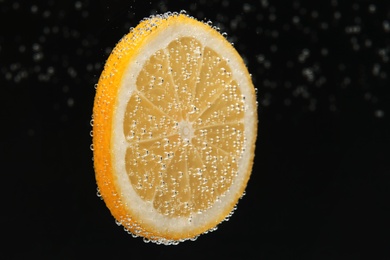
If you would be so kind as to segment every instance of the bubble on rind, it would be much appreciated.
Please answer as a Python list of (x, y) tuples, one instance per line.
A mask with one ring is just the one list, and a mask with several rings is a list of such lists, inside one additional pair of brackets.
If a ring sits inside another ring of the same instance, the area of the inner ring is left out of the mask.
[(103, 199), (99, 189), (97, 186), (96, 196), (102, 200)]

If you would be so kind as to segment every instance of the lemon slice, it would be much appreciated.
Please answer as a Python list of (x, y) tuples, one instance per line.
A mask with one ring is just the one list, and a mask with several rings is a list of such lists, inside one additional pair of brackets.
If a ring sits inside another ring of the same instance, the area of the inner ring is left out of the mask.
[(93, 131), (94, 165), (98, 188), (107, 206), (118, 223), (135, 236), (142, 236), (147, 241), (166, 244), (176, 244), (181, 241), (192, 239), (205, 232), (216, 229), (217, 225), (230, 215), (245, 190), (252, 168), (257, 130), (257, 108), (255, 91), (249, 74), (240, 56), (228, 41), (213, 28), (186, 15), (173, 13), (153, 16), (143, 20), (140, 24), (121, 39), (108, 58), (98, 83), (93, 112)]

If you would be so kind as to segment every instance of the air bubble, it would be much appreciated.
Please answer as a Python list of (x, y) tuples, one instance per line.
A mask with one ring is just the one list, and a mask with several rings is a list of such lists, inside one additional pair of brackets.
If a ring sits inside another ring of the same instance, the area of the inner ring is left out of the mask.
[(209, 232), (213, 232), (217, 230), (218, 228), (216, 225), (215, 227), (210, 229)]
[(376, 116), (374, 117), (380, 118), (384, 117), (384, 111), (382, 110), (376, 110), (374, 114)]
[(99, 188), (97, 188), (96, 195), (98, 197), (101, 199), (103, 199), (101, 194)]
[(369, 12), (371, 13), (375, 13), (376, 11), (376, 6), (374, 4), (370, 4), (368, 8), (369, 8)]
[(383, 22), (383, 28), (386, 33), (390, 32), (390, 22), (386, 20), (384, 21)]
[(190, 239), (192, 241), (196, 241), (199, 236), (196, 236)]

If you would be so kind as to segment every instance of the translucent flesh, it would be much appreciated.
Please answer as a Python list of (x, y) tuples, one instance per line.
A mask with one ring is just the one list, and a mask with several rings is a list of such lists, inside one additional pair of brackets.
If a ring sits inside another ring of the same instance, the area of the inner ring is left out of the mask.
[(243, 119), (245, 110), (244, 99), (236, 83), (232, 78), (232, 73), (228, 61), (218, 55), (214, 50), (203, 46), (192, 37), (183, 37), (171, 42), (166, 48), (158, 51), (150, 57), (137, 77), (136, 90), (128, 101), (124, 120), (123, 133), (127, 143), (127, 149), (125, 161), (127, 174), (134, 189), (141, 198), (152, 203), (153, 207), (162, 214), (169, 216), (187, 216), (207, 209), (229, 189), (238, 170), (237, 163), (242, 155), (245, 140)]

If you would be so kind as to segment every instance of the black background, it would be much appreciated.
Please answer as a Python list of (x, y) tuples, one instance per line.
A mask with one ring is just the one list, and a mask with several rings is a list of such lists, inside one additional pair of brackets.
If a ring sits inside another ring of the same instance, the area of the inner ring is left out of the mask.
[[(188, 259), (324, 259), (390, 259), (389, 205), (390, 169), (390, 113), (389, 108), (390, 5), (389, 1), (301, 1), (264, 0), (258, 1), (106, 1), (14, 1), (0, 0), (0, 98), (1, 138), (0, 147), (2, 208), (1, 219), (3, 240), (0, 255), (2, 259), (89, 259), (148, 258), (173, 259), (184, 257)], [(90, 122), (96, 85), (106, 59), (118, 40), (143, 18), (151, 14), (182, 10), (202, 21), (210, 20), (224, 32), (244, 58), (258, 91), (259, 128), (254, 168), (246, 193), (230, 221), (222, 223), (216, 232), (201, 236), (195, 241), (167, 247), (143, 242), (140, 238), (134, 239), (116, 225), (104, 203), (97, 197), (91, 151)]]

